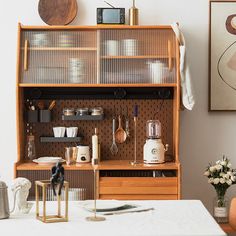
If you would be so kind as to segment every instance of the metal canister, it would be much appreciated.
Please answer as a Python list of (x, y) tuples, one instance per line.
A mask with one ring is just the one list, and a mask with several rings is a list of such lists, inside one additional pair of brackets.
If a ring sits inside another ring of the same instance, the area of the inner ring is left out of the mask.
[(0, 219), (2, 219), (9, 218), (10, 214), (9, 207), (8, 196), (7, 189), (7, 185), (4, 183), (6, 182), (0, 181)]
[(137, 25), (139, 24), (138, 19), (138, 13), (139, 15), (138, 10), (139, 9), (135, 7), (135, 0), (133, 0), (133, 5), (129, 10), (129, 25)]

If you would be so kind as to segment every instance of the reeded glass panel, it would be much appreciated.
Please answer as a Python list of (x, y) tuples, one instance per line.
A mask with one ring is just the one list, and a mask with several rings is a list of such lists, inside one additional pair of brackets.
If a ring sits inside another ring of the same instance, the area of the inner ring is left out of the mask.
[[(41, 84), (48, 83), (62, 84), (71, 83), (78, 83), (83, 84), (87, 83), (92, 84), (97, 83), (97, 42), (96, 31), (46, 31), (24, 31), (22, 36), (21, 45), (21, 81), (24, 83), (37, 83)], [(24, 45), (27, 39), (29, 45)], [(27, 56), (25, 53), (25, 49), (27, 46)], [(27, 69), (24, 68), (26, 64)]]
[(152, 84), (169, 83), (175, 83), (176, 64), (175, 37), (173, 31), (169, 29), (160, 30), (162, 29), (121, 29), (119, 30), (102, 30), (100, 34), (101, 36), (100, 46), (101, 50), (101, 61), (100, 82), (106, 84), (115, 83), (119, 84), (148, 83)]
[(23, 30), (21, 38), (21, 60), (20, 69), (21, 83), (44, 84), (145, 84), (176, 83), (176, 59), (175, 36), (171, 29), (99, 29), (96, 30)]

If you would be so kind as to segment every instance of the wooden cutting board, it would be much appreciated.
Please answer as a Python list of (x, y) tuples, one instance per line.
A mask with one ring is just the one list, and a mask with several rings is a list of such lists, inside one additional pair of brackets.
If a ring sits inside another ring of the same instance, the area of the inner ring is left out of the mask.
[(38, 6), (38, 11), (41, 18), (46, 24), (51, 25), (66, 25), (72, 22), (75, 17), (76, 17), (77, 13), (77, 1), (75, 0), (40, 0)]

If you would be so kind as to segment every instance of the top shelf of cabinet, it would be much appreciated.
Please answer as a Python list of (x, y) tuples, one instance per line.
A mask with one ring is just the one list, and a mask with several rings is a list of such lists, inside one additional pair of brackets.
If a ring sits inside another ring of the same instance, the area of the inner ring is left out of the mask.
[(23, 30), (66, 30), (82, 30), (86, 31), (104, 29), (160, 29), (158, 30), (163, 29), (170, 30), (173, 28), (169, 25), (133, 25), (135, 26), (127, 25), (118, 25), (110, 24), (104, 25), (106, 24), (90, 25), (78, 26), (73, 25), (61, 26), (46, 26), (48, 25), (42, 26), (32, 26), (24, 25), (19, 23), (19, 27)]

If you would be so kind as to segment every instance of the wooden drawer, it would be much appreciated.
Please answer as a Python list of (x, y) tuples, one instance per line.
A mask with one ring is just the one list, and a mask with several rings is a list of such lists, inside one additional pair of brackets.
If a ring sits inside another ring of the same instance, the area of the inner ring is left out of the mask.
[(126, 200), (178, 200), (178, 195), (169, 194), (163, 195), (159, 195), (153, 194), (149, 195), (141, 194), (132, 194), (134, 195), (126, 194), (113, 194), (115, 195), (109, 194), (103, 194), (99, 196), (99, 198), (104, 200), (107, 199)]
[(177, 182), (177, 177), (164, 177), (160, 178), (144, 177), (101, 177), (99, 183), (99, 194), (102, 198), (105, 195), (114, 195), (112, 196), (121, 195), (136, 195), (140, 199), (142, 195), (159, 195), (163, 197), (162, 200), (168, 197), (165, 195), (175, 195), (175, 199), (178, 193)]

